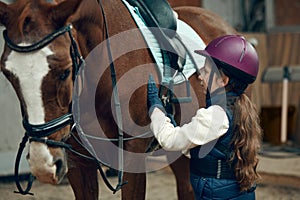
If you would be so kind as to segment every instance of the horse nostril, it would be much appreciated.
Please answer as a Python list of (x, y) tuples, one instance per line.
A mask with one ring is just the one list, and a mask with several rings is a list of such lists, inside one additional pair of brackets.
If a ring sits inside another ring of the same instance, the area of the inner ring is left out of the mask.
[(56, 165), (56, 174), (59, 175), (62, 173), (63, 162), (62, 159), (59, 159), (53, 163)]
[(55, 175), (54, 174), (56, 181), (55, 179), (56, 184), (59, 184), (63, 179), (67, 171), (67, 165), (65, 155), (62, 156), (58, 155), (55, 158), (54, 156), (53, 164), (56, 166)]

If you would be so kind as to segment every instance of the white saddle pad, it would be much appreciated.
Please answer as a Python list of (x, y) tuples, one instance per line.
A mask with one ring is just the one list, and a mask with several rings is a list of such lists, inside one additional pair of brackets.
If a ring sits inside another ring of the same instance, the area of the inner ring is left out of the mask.
[[(177, 32), (180, 37), (190, 53), (187, 54), (186, 61), (183, 72), (184, 76), (179, 72), (175, 77), (169, 76), (163, 76), (165, 68), (163, 62), (163, 60), (160, 46), (155, 37), (146, 25), (144, 21), (139, 13), (138, 8), (131, 6), (126, 0), (122, 0), (128, 9), (140, 30), (154, 58), (157, 65), (157, 69), (160, 76), (161, 83), (169, 83), (172, 78), (174, 79), (174, 84), (178, 84), (184, 82), (186, 77), (187, 79), (196, 72), (196, 70), (201, 68), (204, 66), (205, 58), (198, 54), (194, 53), (194, 50), (204, 49), (206, 45), (205, 45), (203, 41), (193, 29), (187, 24), (181, 20), (177, 18)], [(193, 62), (192, 57), (197, 65), (195, 66)]]

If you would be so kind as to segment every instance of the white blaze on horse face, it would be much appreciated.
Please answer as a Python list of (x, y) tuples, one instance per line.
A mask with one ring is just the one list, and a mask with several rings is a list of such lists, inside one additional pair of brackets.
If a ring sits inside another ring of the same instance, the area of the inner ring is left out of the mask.
[[(19, 81), (20, 85), (20, 91), (22, 94), (26, 105), (28, 116), (28, 121), (32, 124), (41, 124), (45, 123), (45, 112), (43, 104), (41, 87), (43, 79), (50, 71), (49, 65), (47, 61), (47, 56), (54, 54), (48, 47), (44, 47), (44, 48), (38, 51), (29, 53), (20, 53), (13, 51), (9, 55), (5, 64), (7, 69), (17, 77)], [(53, 167), (53, 158), (50, 153), (47, 146), (45, 144), (32, 142), (29, 149), (30, 155), (29, 162), (33, 174), (48, 171), (45, 173), (55, 173), (56, 168), (55, 165)], [(19, 46), (27, 46), (28, 44), (23, 43)]]
[(20, 89), (24, 99), (26, 105), (28, 116), (28, 121), (33, 124), (40, 124), (45, 122), (44, 120), (45, 114), (43, 105), (41, 87), (43, 78), (47, 75), (50, 70), (49, 65), (47, 61), (47, 56), (54, 54), (47, 46), (39, 51), (32, 53), (20, 53), (12, 51), (8, 57), (6, 63), (6, 69), (12, 73), (19, 79), (20, 85)]

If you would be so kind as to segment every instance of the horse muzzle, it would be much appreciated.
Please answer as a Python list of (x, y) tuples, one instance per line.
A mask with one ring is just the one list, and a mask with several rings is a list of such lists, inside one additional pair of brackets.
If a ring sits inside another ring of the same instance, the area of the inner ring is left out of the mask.
[(71, 149), (71, 145), (65, 143), (65, 142), (48, 139), (48, 137), (60, 130), (65, 128), (73, 122), (72, 115), (69, 113), (62, 116), (51, 121), (47, 122), (43, 124), (35, 125), (30, 124), (24, 117), (23, 121), (23, 125), (26, 131), (26, 135), (28, 136), (30, 144), (28, 157), (28, 161), (30, 166), (31, 172), (39, 181), (46, 183), (55, 184), (59, 184), (67, 172), (67, 162), (66, 149)]
[(67, 158), (65, 150), (62, 148), (50, 148), (45, 144), (38, 142), (31, 142), (29, 149), (29, 153), (27, 157), (31, 172), (40, 182), (52, 184), (58, 184), (61, 182), (68, 170), (67, 165)]

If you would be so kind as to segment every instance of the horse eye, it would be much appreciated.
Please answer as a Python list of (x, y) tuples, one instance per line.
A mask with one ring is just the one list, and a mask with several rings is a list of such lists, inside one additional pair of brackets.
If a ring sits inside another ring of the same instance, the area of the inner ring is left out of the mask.
[(66, 69), (63, 73), (64, 74), (61, 74), (59, 79), (62, 81), (66, 80), (70, 74), (70, 69)]

